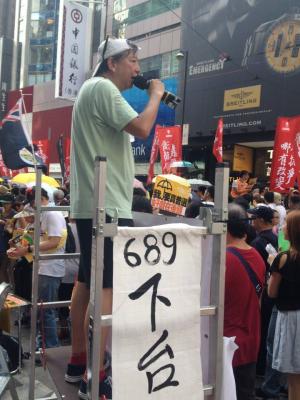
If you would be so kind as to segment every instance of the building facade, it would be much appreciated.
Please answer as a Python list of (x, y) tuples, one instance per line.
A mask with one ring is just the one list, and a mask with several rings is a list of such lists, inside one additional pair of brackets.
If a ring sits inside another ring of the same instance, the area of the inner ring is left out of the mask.
[(11, 1), (4, 0), (0, 0), (0, 37), (4, 37), (12, 39), (14, 36), (15, 10), (16, 4), (16, 0), (9, 0)]
[[(15, 88), (22, 87), (31, 87), (30, 91), (33, 97), (31, 110), (32, 134), (34, 139), (41, 139), (46, 138), (51, 141), (50, 162), (57, 163), (56, 141), (60, 134), (70, 136), (72, 102), (54, 98), (54, 87), (58, 23), (59, 0), (17, 0), (17, 10), (15, 40), (21, 43), (21, 52), (19, 56), (20, 69), (15, 80)], [(155, 0), (133, 0), (121, 1), (108, 0), (105, 6), (99, 3), (90, 5), (94, 10), (92, 50), (93, 54), (92, 70), (98, 59), (97, 51), (100, 41), (104, 39), (107, 34), (131, 39), (141, 47), (139, 54), (141, 69), (145, 76), (163, 79), (168, 90), (176, 93), (177, 89), (178, 63), (176, 55), (180, 46), (180, 30), (181, 0), (167, 0), (162, 2)], [(138, 141), (133, 143), (133, 151), (137, 165), (138, 173), (146, 174), (151, 148), (153, 132), (146, 142)], [(141, 111), (147, 100), (147, 94), (135, 88), (123, 94), (137, 111)], [(157, 122), (163, 125), (173, 125), (175, 120), (175, 112), (166, 106), (161, 105)], [(8, 104), (12, 104), (18, 96), (18, 91), (14, 91)]]
[(182, 4), (182, 17), (187, 23), (182, 25), (182, 48), (187, 57), (186, 72), (180, 77), (184, 84), (180, 87), (186, 89), (184, 121), (190, 125), (189, 159), (204, 164), (207, 178), (214, 169), (214, 158), (211, 151), (217, 125), (220, 118), (224, 120), (224, 159), (229, 161), (231, 169), (236, 174), (242, 169), (248, 169), (253, 175), (268, 181), (277, 119), (280, 115), (288, 117), (300, 114), (298, 103), (299, 94), (297, 88), (300, 82), (300, 44), (299, 1), (263, 0), (184, 0)]
[(13, 59), (13, 50), (14, 46), (13, 42), (14, 32), (15, 10), (15, 0), (8, 1), (4, 0), (0, 0), (0, 120), (3, 118), (7, 110), (7, 96), (8, 92), (11, 88), (12, 71)]

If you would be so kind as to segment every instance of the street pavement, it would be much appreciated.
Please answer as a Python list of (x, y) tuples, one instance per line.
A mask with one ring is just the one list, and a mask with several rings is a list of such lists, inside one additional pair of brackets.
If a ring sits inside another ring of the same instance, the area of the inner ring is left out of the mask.
[[(35, 398), (41, 399), (44, 398), (51, 398), (56, 399), (55, 391), (55, 387), (51, 378), (46, 368), (46, 370), (41, 366), (37, 366), (35, 370), (36, 377), (35, 384)], [(22, 400), (28, 399), (29, 394), (28, 390), (29, 390), (30, 361), (30, 360), (25, 359), (23, 362), (23, 366), (21, 372), (13, 375), (13, 379), (19, 399)], [(23, 352), (29, 352), (30, 346), (30, 327), (22, 327), (22, 342)], [(17, 328), (14, 324), (14, 322), (17, 318), (17, 313), (12, 310), (11, 317), (11, 334), (17, 337)], [(3, 395), (0, 395), (1, 400), (11, 400), (12, 398), (10, 391), (7, 388)]]

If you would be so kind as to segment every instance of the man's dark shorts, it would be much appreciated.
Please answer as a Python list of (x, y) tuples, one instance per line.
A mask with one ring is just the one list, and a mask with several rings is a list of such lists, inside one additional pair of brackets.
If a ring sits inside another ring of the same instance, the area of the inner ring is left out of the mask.
[[(91, 265), (92, 236), (92, 219), (76, 219), (76, 223), (80, 246), (81, 255), (79, 264), (78, 281), (86, 284), (89, 289), (90, 285)], [(103, 283), (103, 288), (113, 288), (113, 242), (111, 238), (105, 238), (104, 243), (104, 260)], [(133, 220), (129, 219), (118, 218), (118, 226), (133, 226)], [(109, 216), (106, 217), (106, 222), (110, 222), (111, 220)]]

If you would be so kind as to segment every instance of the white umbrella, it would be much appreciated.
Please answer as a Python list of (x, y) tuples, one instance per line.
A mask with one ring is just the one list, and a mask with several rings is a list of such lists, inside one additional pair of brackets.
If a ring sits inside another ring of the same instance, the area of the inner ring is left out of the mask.
[(193, 178), (195, 179), (188, 179), (188, 181), (192, 187), (204, 186), (207, 187), (213, 186), (210, 182), (205, 180), (199, 179)]

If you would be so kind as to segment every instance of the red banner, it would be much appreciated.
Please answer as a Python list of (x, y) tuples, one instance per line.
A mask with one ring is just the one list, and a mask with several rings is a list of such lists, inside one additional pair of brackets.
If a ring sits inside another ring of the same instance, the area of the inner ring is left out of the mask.
[(157, 159), (159, 150), (159, 144), (158, 140), (157, 129), (159, 126), (158, 124), (156, 127), (156, 129), (154, 135), (151, 151), (149, 166), (148, 172), (148, 176), (146, 184), (149, 185), (151, 184), (154, 176), (154, 165)]
[(37, 154), (42, 158), (43, 162), (47, 165), (49, 165), (49, 141), (47, 140), (36, 140), (32, 142), (37, 146), (38, 149)]
[(65, 176), (66, 174), (65, 179), (68, 179), (70, 176), (70, 154), (71, 140), (70, 138), (66, 138), (65, 141)]
[(12, 171), (8, 168), (6, 166), (3, 160), (2, 154), (0, 151), (0, 176), (3, 177), (11, 177), (12, 175)]
[(158, 126), (156, 129), (156, 134), (158, 139), (161, 161), (162, 170), (162, 174), (166, 174), (170, 172), (170, 164), (175, 161), (179, 161), (182, 160), (182, 143), (181, 126), (176, 126), (164, 127)]
[(276, 130), (272, 163), (270, 181), (270, 190), (278, 192), (288, 192), (290, 188), (294, 187), (296, 177), (300, 183), (299, 177), (300, 167), (300, 117), (288, 118), (281, 117), (283, 118), (278, 118)]
[(213, 148), (213, 153), (218, 163), (223, 161), (223, 120), (221, 117), (218, 122), (217, 130), (216, 131), (214, 143)]

